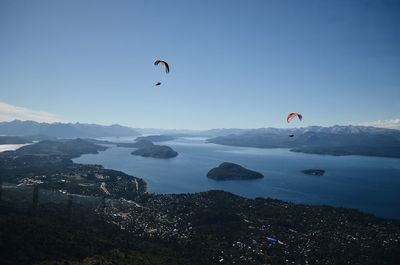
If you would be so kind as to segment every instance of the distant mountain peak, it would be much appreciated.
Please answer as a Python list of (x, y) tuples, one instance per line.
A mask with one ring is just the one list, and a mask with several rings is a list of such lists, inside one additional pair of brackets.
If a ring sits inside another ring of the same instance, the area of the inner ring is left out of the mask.
[(41, 123), (33, 121), (26, 121), (14, 120), (9, 122), (0, 122), (0, 135), (15, 135), (19, 136), (38, 135), (44, 135), (61, 138), (71, 138), (82, 137), (86, 138), (105, 137), (114, 137), (137, 136), (140, 134), (132, 128), (116, 124), (110, 125), (102, 125), (82, 123), (63, 123), (59, 122), (51, 123)]

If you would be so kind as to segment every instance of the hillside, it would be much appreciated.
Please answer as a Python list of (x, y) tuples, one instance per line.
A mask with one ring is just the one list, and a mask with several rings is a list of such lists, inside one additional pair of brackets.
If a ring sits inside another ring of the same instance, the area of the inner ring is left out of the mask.
[[(225, 145), (264, 148), (290, 148), (292, 151), (316, 154), (345, 155), (362, 155), (371, 156), (400, 157), (400, 131), (370, 127), (356, 126), (334, 126), (332, 127), (311, 127), (296, 129), (262, 129), (249, 131), (246, 133), (223, 136), (207, 139), (208, 142)], [(294, 135), (294, 137), (289, 137), (289, 135)]]
[(70, 158), (79, 154), (100, 151), (103, 147), (81, 139), (74, 140), (44, 141), (13, 151), (0, 153), (0, 258), (3, 264), (149, 264), (283, 264), (397, 264), (400, 259), (400, 221), (381, 219), (355, 210), (323, 206), (302, 205), (265, 198), (248, 199), (221, 191), (212, 191), (190, 194), (172, 194), (158, 195), (147, 192), (147, 186), (144, 180), (96, 165), (75, 164)]
[(81, 139), (68, 140), (45, 141), (22, 147), (14, 151), (8, 151), (0, 153), (0, 180), (22, 186), (32, 186), (37, 185), (41, 188), (69, 193), (77, 193), (82, 195), (105, 196), (132, 198), (141, 193), (145, 192), (147, 188), (146, 184), (142, 179), (131, 176), (119, 171), (105, 169), (101, 166), (97, 165), (87, 165), (75, 164), (71, 159), (79, 156), (83, 154), (94, 153), (105, 150), (107, 148)]
[(322, 206), (306, 206), (269, 199), (247, 199), (220, 191), (214, 191), (192, 194), (158, 195), (144, 194), (135, 201), (114, 198), (103, 200), (99, 198), (95, 201), (83, 200), (78, 196), (66, 197), (62, 203), (40, 203), (45, 197), (47, 193), (39, 193), (39, 204), (36, 208), (30, 203), (20, 201), (21, 195), (15, 195), (17, 189), (6, 189), (0, 206), (0, 257), (3, 264), (73, 264), (77, 265), (102, 264), (191, 264), (195, 265), (224, 264), (385, 264), (398, 264), (400, 257), (400, 225), (398, 221), (383, 220), (353, 210)]

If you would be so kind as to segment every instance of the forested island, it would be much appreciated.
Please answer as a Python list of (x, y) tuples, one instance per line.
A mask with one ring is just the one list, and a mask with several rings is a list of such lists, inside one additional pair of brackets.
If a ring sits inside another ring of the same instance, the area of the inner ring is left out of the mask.
[(133, 151), (130, 154), (145, 157), (165, 159), (169, 159), (178, 156), (178, 153), (169, 146), (161, 145), (156, 145), (151, 141), (145, 138), (144, 138), (134, 141), (136, 142), (123, 142), (121, 143), (117, 142), (103, 141), (91, 139), (86, 139), (90, 142), (97, 144), (101, 144), (114, 145), (119, 147), (132, 148), (137, 149)]
[(146, 157), (148, 157), (166, 159), (172, 158), (177, 156), (179, 154), (169, 146), (161, 145), (156, 145), (152, 142), (149, 140), (145, 139), (141, 139), (133, 143), (116, 143), (117, 146), (122, 147), (133, 148), (137, 148), (137, 150), (132, 151), (131, 154)]
[(226, 162), (224, 162), (217, 167), (212, 169), (207, 173), (207, 177), (212, 179), (219, 180), (246, 180), (253, 179), (262, 178), (264, 177), (261, 173), (251, 170), (245, 168), (237, 164)]
[(175, 139), (176, 139), (176, 137), (169, 135), (150, 135), (148, 136), (141, 136), (136, 138), (136, 141), (144, 140), (148, 140), (152, 142), (156, 142), (171, 141)]
[(157, 158), (167, 159), (175, 157), (179, 154), (178, 153), (168, 146), (156, 145), (151, 145), (153, 146), (148, 146), (144, 148), (140, 148), (130, 153), (133, 155), (140, 155), (138, 156)]

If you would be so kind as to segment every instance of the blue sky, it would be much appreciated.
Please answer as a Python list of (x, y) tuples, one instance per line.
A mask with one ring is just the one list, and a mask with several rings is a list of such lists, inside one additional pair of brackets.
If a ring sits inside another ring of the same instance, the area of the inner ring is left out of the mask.
[[(64, 121), (109, 124), (117, 123), (138, 127), (203, 129), (221, 127), (249, 128), (297, 126), (301, 123), (286, 125), (285, 118), (288, 112), (297, 111), (304, 115), (303, 126), (311, 125), (356, 124), (377, 120), (398, 119), (400, 114), (400, 1), (224, 1), (88, 1), (28, 1), (0, 0), (0, 104), (48, 114)], [(167, 75), (152, 64), (158, 58), (169, 62), (172, 72)], [(162, 86), (153, 86), (158, 81), (162, 81)]]

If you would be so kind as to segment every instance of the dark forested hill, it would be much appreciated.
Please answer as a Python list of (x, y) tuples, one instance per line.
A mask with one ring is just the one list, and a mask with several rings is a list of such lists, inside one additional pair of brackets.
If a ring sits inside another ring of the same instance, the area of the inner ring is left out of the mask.
[[(197, 194), (163, 195), (145, 194), (135, 202), (122, 199), (99, 200), (101, 204), (85, 204), (77, 196), (65, 204), (45, 203), (35, 207), (30, 203), (24, 203), (9, 199), (15, 189), (9, 189), (0, 203), (0, 258), (3, 265), (36, 264), (73, 264), (77, 265), (110, 264), (138, 264), (142, 265), (177, 264), (207, 265), (212, 264), (373, 264), (397, 264), (400, 259), (400, 223), (396, 221), (384, 220), (352, 210), (331, 207), (298, 205), (271, 199), (246, 199), (221, 191), (211, 191)], [(43, 199), (43, 192), (38, 199)]]

